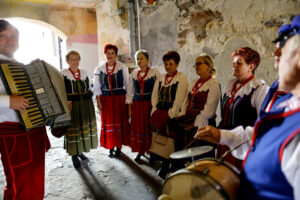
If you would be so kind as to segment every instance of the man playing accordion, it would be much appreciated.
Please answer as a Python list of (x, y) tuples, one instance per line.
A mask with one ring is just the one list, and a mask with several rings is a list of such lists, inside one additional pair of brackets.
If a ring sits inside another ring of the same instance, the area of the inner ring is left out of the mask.
[[(0, 148), (1, 158), (4, 169), (7, 184), (4, 190), (4, 200), (10, 200), (23, 199), (39, 200), (43, 199), (44, 195), (45, 169), (45, 153), (50, 147), (50, 143), (44, 126), (32, 129), (31, 131), (27, 132), (22, 127), (15, 111), (24, 112), (29, 105), (29, 101), (24, 97), (13, 95), (8, 95), (3, 83), (3, 81), (0, 76)], [(8, 22), (4, 20), (0, 20), (0, 64), (16, 62), (13, 56), (19, 45), (19, 34), (17, 29)]]

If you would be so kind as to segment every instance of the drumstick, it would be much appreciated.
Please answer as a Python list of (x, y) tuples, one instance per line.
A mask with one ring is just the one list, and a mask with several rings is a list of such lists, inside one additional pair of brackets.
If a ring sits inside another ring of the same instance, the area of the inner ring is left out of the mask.
[(220, 158), (220, 162), (222, 162), (228, 154), (235, 150), (244, 144), (252, 140), (252, 138), (249, 139), (241, 143), (232, 149), (225, 152)]
[(189, 144), (184, 147), (184, 149), (185, 149), (192, 145), (194, 141), (195, 143), (196, 139), (193, 139)]

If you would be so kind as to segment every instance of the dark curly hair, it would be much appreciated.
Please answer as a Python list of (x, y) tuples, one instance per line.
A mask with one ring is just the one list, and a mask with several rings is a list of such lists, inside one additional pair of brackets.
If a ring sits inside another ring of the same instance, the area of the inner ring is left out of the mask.
[(113, 49), (115, 52), (117, 56), (118, 52), (118, 49), (116, 45), (110, 44), (106, 44), (108, 45), (105, 45), (104, 49), (104, 53), (106, 53), (108, 49)]
[(246, 63), (248, 64), (252, 64), (254, 65), (253, 74), (254, 72), (260, 63), (260, 56), (258, 52), (254, 50), (249, 47), (243, 47), (236, 50), (232, 53), (232, 58), (234, 58), (236, 56), (240, 56), (244, 58)]
[(175, 64), (179, 64), (180, 60), (180, 55), (175, 51), (168, 51), (168, 52), (164, 54), (163, 59), (162, 57), (163, 62), (173, 59), (175, 63)]

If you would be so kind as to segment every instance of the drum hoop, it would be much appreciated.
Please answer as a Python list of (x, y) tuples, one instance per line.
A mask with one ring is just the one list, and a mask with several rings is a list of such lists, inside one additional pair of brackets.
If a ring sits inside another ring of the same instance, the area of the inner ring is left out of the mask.
[(166, 182), (174, 176), (180, 174), (192, 174), (202, 178), (214, 189), (222, 195), (226, 200), (230, 200), (230, 198), (221, 184), (216, 181), (216, 180), (211, 177), (210, 176), (201, 174), (201, 172), (194, 170), (185, 169), (181, 169), (175, 172), (163, 182), (163, 183), (160, 190), (160, 194), (162, 194), (162, 191), (164, 186)]
[[(224, 160), (222, 162), (221, 160), (221, 165), (222, 163), (226, 166), (240, 178), (240, 172), (235, 166), (228, 162)], [(203, 158), (198, 160), (197, 160), (193, 162), (188, 166), (190, 166), (197, 163), (199, 161), (216, 161), (214, 162), (219, 163), (220, 161), (220, 159), (212, 158)]]

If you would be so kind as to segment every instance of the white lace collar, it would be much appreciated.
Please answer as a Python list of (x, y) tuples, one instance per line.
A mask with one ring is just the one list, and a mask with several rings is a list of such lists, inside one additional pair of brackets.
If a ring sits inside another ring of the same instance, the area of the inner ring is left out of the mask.
[[(63, 75), (67, 77), (67, 79), (71, 80), (75, 80), (75, 79), (72, 74), (68, 68), (64, 68), (66, 69), (62, 69), (61, 72)], [(81, 80), (85, 80), (88, 75), (86, 71), (82, 69), (78, 69), (80, 70), (80, 76), (81, 74), (80, 79)]]
[[(249, 95), (251, 93), (252, 89), (255, 89), (259, 87), (260, 86), (265, 84), (265, 81), (263, 79), (254, 77), (254, 78), (247, 83), (235, 94), (235, 98), (238, 97), (243, 97), (245, 95)], [(231, 92), (233, 85), (237, 80), (236, 78), (231, 80), (230, 79), (227, 83), (227, 86), (225, 92), (230, 98), (231, 96)]]

